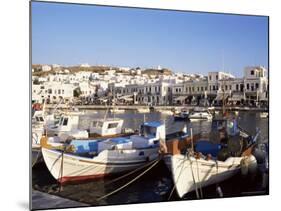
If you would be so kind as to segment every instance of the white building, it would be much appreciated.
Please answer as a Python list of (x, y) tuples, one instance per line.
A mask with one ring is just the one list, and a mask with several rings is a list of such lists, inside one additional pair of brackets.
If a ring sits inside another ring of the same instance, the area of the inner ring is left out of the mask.
[(47, 72), (47, 71), (51, 71), (52, 67), (48, 65), (43, 65), (42, 67), (42, 71)]
[(268, 80), (266, 75), (266, 71), (267, 71), (264, 67), (260, 66), (254, 66), (252, 67), (246, 67), (244, 70), (244, 84), (245, 94), (246, 100), (252, 103), (256, 101), (268, 101)]
[(57, 103), (61, 101), (61, 99), (64, 103), (69, 102), (73, 100), (74, 89), (78, 87), (72, 84), (68, 84), (59, 82), (48, 82), (40, 85), (32, 85), (32, 101), (34, 102), (43, 103), (46, 99), (48, 103)]

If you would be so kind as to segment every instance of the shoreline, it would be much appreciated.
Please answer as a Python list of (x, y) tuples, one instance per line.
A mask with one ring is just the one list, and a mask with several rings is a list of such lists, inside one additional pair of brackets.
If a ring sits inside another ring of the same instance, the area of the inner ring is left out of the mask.
[[(120, 105), (116, 106), (110, 105), (107, 106), (103, 105), (75, 105), (74, 107), (79, 109), (92, 110), (103, 110), (116, 108), (121, 109), (128, 110), (132, 110), (145, 109), (149, 108), (149, 106), (139, 105)], [(226, 106), (225, 108), (226, 110), (235, 111), (249, 111), (264, 112), (268, 112), (269, 108), (246, 107), (248, 106), (239, 107), (241, 106)], [(162, 111), (176, 109), (182, 109), (184, 108), (189, 109), (193, 109), (196, 107), (201, 107), (199, 106), (194, 106), (189, 105), (185, 106), (153, 106), (153, 108), (157, 111)], [(59, 109), (67, 109), (70, 107), (67, 105), (63, 104), (58, 106), (54, 104), (47, 104), (46, 107), (48, 109), (54, 109), (55, 107)], [(207, 108), (218, 111), (222, 110), (222, 106), (210, 106)]]

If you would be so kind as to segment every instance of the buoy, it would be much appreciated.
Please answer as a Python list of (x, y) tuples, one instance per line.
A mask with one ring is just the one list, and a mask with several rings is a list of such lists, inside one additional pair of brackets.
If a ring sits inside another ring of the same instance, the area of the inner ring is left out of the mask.
[(240, 164), (241, 168), (241, 172), (242, 176), (247, 176), (248, 174), (248, 163), (246, 162), (246, 158), (245, 158), (241, 160)]
[(257, 171), (257, 161), (255, 157), (256, 156), (251, 155), (248, 157), (249, 163), (249, 173), (251, 174), (255, 174)]
[(248, 174), (252, 175), (256, 173), (257, 169), (257, 161), (255, 157), (256, 156), (251, 155), (249, 156), (248, 156), (241, 160), (240, 164), (241, 168), (241, 173), (243, 176), (247, 176)]
[(220, 198), (224, 197), (223, 196), (223, 193), (220, 186), (218, 186), (217, 185), (216, 190)]
[(187, 132), (187, 125), (185, 124), (182, 130), (182, 132), (186, 134)]

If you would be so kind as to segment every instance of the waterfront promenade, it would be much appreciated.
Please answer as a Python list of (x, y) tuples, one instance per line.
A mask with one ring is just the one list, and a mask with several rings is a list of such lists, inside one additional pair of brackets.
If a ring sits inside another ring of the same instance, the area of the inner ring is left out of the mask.
[[(75, 105), (75, 108), (87, 110), (101, 110), (110, 109), (115, 107), (116, 108), (128, 110), (132, 110), (143, 109), (147, 108), (150, 106), (140, 105), (120, 105), (116, 106), (112, 105)], [(263, 107), (261, 108), (257, 107), (237, 106), (228, 106), (224, 107), (228, 110), (233, 111), (259, 111), (263, 112), (264, 111), (268, 111), (268, 107)], [(198, 106), (187, 105), (183, 105), (181, 106), (177, 105), (175, 106), (154, 106), (152, 107), (156, 110), (171, 110), (175, 109), (179, 110), (184, 108), (187, 109), (193, 109)], [(45, 109), (52, 109), (56, 107), (56, 108), (61, 109), (68, 109), (70, 105), (64, 104), (59, 105), (51, 104), (47, 104)], [(223, 108), (219, 106), (214, 107), (210, 106), (212, 107), (207, 107), (216, 110), (220, 110)]]
[(71, 200), (57, 196), (45, 193), (39, 191), (33, 190), (32, 193), (32, 209), (50, 209), (63, 208), (80, 207), (84, 207), (89, 206), (89, 205)]

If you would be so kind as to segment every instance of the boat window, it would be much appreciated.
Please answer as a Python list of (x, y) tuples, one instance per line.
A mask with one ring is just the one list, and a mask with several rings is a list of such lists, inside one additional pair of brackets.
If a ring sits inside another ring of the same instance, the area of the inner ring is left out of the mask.
[(100, 127), (101, 128), (103, 123), (99, 121), (93, 121), (92, 126), (96, 128)]
[(156, 136), (156, 129), (155, 127), (143, 126), (142, 124), (141, 129), (141, 135), (145, 137), (152, 136)]
[(108, 125), (108, 129), (115, 128), (117, 128), (118, 124), (119, 123), (109, 123)]
[(63, 120), (63, 124), (64, 126), (67, 125), (68, 121), (68, 118), (64, 118)]

